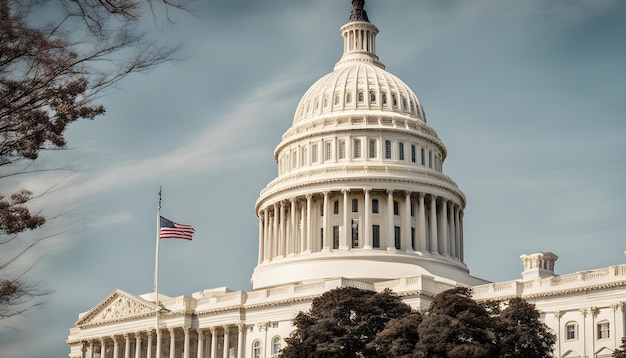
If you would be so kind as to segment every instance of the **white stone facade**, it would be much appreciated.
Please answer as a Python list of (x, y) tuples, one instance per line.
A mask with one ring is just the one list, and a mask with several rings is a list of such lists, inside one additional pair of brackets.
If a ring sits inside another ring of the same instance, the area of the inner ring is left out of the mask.
[[(263, 189), (255, 205), (259, 220), (258, 261), (252, 276), (253, 290), (234, 292), (226, 288), (208, 289), (190, 296), (168, 297), (160, 295), (161, 357), (234, 358), (263, 358), (275, 356), (292, 330), (291, 321), (297, 312), (307, 310), (314, 298), (334, 288), (350, 286), (379, 291), (389, 287), (415, 309), (426, 310), (435, 294), (456, 286), (473, 286), (475, 299), (486, 300), (522, 297), (535, 304), (542, 313), (542, 318), (559, 338), (554, 350), (557, 357), (609, 357), (625, 335), (626, 265), (559, 276), (554, 275), (556, 255), (546, 252), (522, 256), (524, 271), (520, 280), (493, 283), (471, 276), (464, 262), (463, 215), (466, 205), (466, 198), (454, 181), (443, 173), (443, 164), (447, 155), (446, 147), (427, 123), (422, 106), (411, 89), (398, 78), (386, 71), (375, 52), (377, 28), (369, 22), (362, 1), (356, 0), (348, 23), (341, 28), (344, 44), (343, 55), (332, 71), (312, 85), (297, 106), (292, 125), (283, 136), (274, 153), (279, 175)], [(157, 356), (155, 294), (136, 295), (116, 290), (91, 310), (80, 315), (68, 338), (71, 358), (152, 358)]]

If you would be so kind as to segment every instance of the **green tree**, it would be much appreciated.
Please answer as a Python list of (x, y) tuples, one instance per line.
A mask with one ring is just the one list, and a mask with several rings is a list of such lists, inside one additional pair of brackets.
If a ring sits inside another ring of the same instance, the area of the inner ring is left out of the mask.
[[(65, 132), (70, 124), (80, 119), (92, 119), (104, 113), (106, 109), (96, 101), (109, 88), (130, 74), (150, 69), (172, 57), (179, 46), (158, 45), (157, 38), (151, 38), (139, 26), (145, 14), (158, 14), (160, 9), (184, 8), (183, 0), (160, 0), (156, 2), (141, 0), (53, 0), (49, 1), (29, 0), (0, 0), (0, 179), (36, 171), (30, 163), (37, 159), (41, 151), (62, 149), (66, 146)], [(39, 285), (26, 282), (24, 272), (10, 272), (9, 268), (42, 238), (17, 240), (25, 232), (42, 226), (47, 218), (40, 212), (31, 212), (32, 200), (37, 198), (25, 187), (16, 192), (0, 194), (0, 319), (11, 317), (40, 304), (36, 299), (49, 293)], [(55, 19), (51, 14), (59, 14)]]
[(418, 329), (419, 341), (416, 346), (415, 357), (434, 358), (497, 357), (495, 343), (496, 339), (493, 329), (493, 321), (486, 309), (471, 298), (471, 291), (467, 288), (459, 287), (442, 292), (436, 296), (430, 306), (428, 311)]
[(418, 328), (422, 320), (421, 312), (413, 311), (403, 316), (389, 320), (382, 331), (378, 333), (373, 341), (368, 344), (368, 349), (372, 352), (374, 352), (376, 357), (387, 358), (409, 358), (413, 356), (418, 340), (419, 342)]
[(498, 356), (504, 358), (548, 358), (553, 357), (553, 346), (556, 340), (556, 336), (550, 332), (548, 327), (544, 323), (539, 320), (540, 316), (534, 305), (527, 302), (521, 298), (517, 297), (509, 300), (506, 307), (496, 319), (496, 323), (498, 339)]
[(332, 290), (313, 300), (310, 310), (306, 312), (301, 312), (293, 319), (293, 324), (296, 328), (286, 340), (287, 345), (281, 352), (280, 357), (289, 358), (324, 357), (331, 358), (376, 357), (376, 348), (367, 345), (374, 340), (377, 334), (385, 329), (385, 325), (391, 320), (405, 316), (411, 312), (411, 308), (389, 290), (378, 293), (349, 287)]

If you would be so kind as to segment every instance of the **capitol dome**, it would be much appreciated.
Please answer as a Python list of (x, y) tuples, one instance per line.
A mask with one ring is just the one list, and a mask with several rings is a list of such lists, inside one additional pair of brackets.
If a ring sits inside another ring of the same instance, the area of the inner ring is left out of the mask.
[(335, 277), (351, 278), (373, 283), (405, 276), (426, 275), (445, 277), (467, 284), (476, 284), (463, 261), (463, 212), (466, 203), (464, 195), (453, 180), (443, 173), (443, 164), (447, 154), (446, 147), (426, 121), (424, 111), (416, 95), (402, 80), (388, 72), (376, 54), (376, 37), (379, 29), (369, 21), (362, 0), (353, 0), (353, 8), (348, 21), (341, 29), (344, 42), (343, 54), (330, 73), (319, 79), (306, 91), (296, 109), (291, 127), (285, 132), (273, 154), (278, 166), (278, 175), (261, 192), (255, 208), (259, 219), (259, 249), (258, 262), (251, 280), (255, 289), (301, 282), (314, 282)]

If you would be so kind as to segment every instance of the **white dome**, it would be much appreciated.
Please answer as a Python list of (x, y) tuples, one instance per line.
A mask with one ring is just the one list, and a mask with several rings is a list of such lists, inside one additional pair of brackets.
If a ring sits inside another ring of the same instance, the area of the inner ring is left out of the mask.
[(298, 126), (310, 121), (320, 119), (337, 116), (345, 116), (347, 112), (366, 112), (370, 114), (377, 112), (386, 115), (393, 114), (419, 121), (426, 122), (424, 112), (415, 94), (402, 80), (378, 66), (365, 62), (353, 62), (340, 65), (332, 72), (326, 75), (314, 83), (303, 96), (297, 108), (293, 122), (293, 126)]

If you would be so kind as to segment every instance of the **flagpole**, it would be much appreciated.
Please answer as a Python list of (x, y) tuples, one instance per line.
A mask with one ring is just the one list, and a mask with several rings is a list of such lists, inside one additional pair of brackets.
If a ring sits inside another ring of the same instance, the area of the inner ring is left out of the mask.
[(160, 187), (159, 192), (159, 197), (157, 213), (157, 222), (156, 239), (155, 262), (154, 287), (156, 308), (155, 314), (156, 316), (156, 358), (161, 358), (161, 335), (159, 317), (160, 312), (160, 308), (158, 292), (158, 276), (159, 266), (158, 262), (159, 256), (160, 230), (160, 220), (161, 198), (162, 193)]

